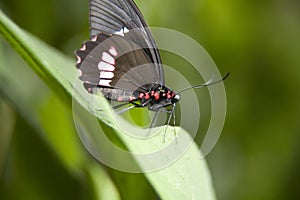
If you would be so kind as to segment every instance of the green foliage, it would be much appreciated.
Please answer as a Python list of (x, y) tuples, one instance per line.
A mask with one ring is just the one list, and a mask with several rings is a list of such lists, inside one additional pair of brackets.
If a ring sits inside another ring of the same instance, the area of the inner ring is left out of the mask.
[[(90, 111), (93, 106), (84, 100), (80, 92), (73, 90), (73, 84), (76, 73), (74, 62), (64, 55), (15, 25), (0, 11), (0, 32), (13, 48), (24, 60), (44, 81), (55, 92), (55, 96), (29, 72), (25, 76), (17, 77), (18, 73), (11, 74), (11, 69), (19, 70), (19, 66), (12, 66), (9, 71), (6, 66), (11, 66), (11, 60), (3, 59), (1, 65), (1, 75), (6, 82), (0, 85), (4, 95), (8, 97), (20, 112), (12, 139), (12, 148), (16, 148), (12, 163), (7, 164), (4, 175), (6, 176), (10, 168), (9, 164), (15, 165), (13, 173), (20, 174), (13, 178), (8, 177), (9, 181), (14, 180), (14, 186), (7, 185), (3, 180), (2, 195), (7, 199), (90, 199), (120, 199), (119, 195), (112, 181), (101, 166), (97, 166), (87, 158), (75, 135), (75, 131), (72, 122), (70, 110), (70, 95), (85, 108)], [(196, 197), (207, 199), (215, 199), (208, 170), (205, 161), (200, 159), (199, 149), (196, 144), (192, 144), (181, 158), (171, 165), (155, 172), (144, 174), (162, 199), (189, 199)], [(127, 148), (134, 152), (145, 152), (157, 148), (157, 140), (142, 142), (138, 140), (132, 140), (125, 136), (113, 120), (111, 108), (100, 95), (98, 100), (106, 115), (96, 113), (97, 117), (115, 129)], [(147, 183), (143, 184), (145, 176), (143, 179), (139, 178), (140, 182), (135, 182), (139, 187), (139, 191), (135, 192), (136, 187), (127, 188), (135, 193), (123, 193), (123, 198), (132, 199), (136, 197), (153, 199), (155, 194)], [(178, 128), (177, 133), (189, 136), (185, 131)], [(174, 130), (169, 128), (165, 135), (172, 135)], [(64, 99), (65, 105), (58, 101), (57, 97)], [(121, 187), (126, 187), (126, 181), (123, 185), (117, 185)], [(48, 159), (55, 161), (48, 164)], [(34, 132), (40, 133), (40, 137), (37, 136)], [(24, 151), (25, 146), (31, 147)], [(15, 189), (19, 193), (13, 193)], [(4, 50), (3, 55), (8, 52)], [(5, 87), (9, 85), (9, 90)], [(114, 179), (119, 179), (115, 175)], [(140, 188), (142, 184), (145, 188)]]
[[(299, 40), (300, 30), (300, 5), (298, 1), (285, 0), (273, 1), (240, 1), (232, 0), (226, 1), (214, 0), (208, 1), (154, 0), (148, 1), (136, 0), (148, 23), (153, 26), (175, 29), (189, 35), (205, 47), (224, 75), (228, 70), (232, 74), (225, 82), (228, 101), (228, 114), (224, 130), (218, 143), (208, 158), (217, 197), (224, 200), (239, 199), (299, 199), (299, 177), (300, 163), (298, 158), (299, 148), (300, 78)], [(1, 172), (0, 199), (48, 199), (82, 199), (109, 199), (106, 195), (112, 195), (110, 199), (145, 199), (145, 193), (148, 199), (155, 199), (159, 184), (154, 186), (152, 178), (141, 175), (124, 173), (108, 169), (93, 161), (80, 144), (74, 130), (69, 104), (71, 100), (67, 84), (59, 82), (66, 79), (51, 75), (58, 74), (51, 68), (44, 68), (44, 59), (52, 63), (65, 63), (63, 70), (75, 70), (71, 57), (73, 53), (88, 36), (88, 1), (76, 0), (46, 0), (42, 2), (35, 0), (0, 0), (0, 7), (14, 22), (27, 31), (25, 38), (34, 36), (34, 43), (28, 47), (43, 45), (43, 49), (49, 49), (45, 42), (55, 47), (50, 49), (49, 55), (30, 54), (24, 58), (41, 78), (42, 82), (2, 39), (0, 45), (0, 168)], [(185, 68), (167, 55), (162, 58), (170, 66)], [(191, 72), (185, 71), (192, 84), (200, 83)], [(59, 131), (52, 128), (56, 123)], [(43, 42), (39, 43), (36, 37), (41, 38)], [(20, 53), (23, 47), (18, 47)]]

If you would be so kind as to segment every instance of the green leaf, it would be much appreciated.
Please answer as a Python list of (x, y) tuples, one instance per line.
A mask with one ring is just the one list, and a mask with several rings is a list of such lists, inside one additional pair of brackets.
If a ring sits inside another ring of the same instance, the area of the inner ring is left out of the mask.
[[(0, 120), (0, 127), (4, 129), (1, 133), (2, 152), (0, 163), (5, 159), (4, 168), (1, 172), (4, 176), (0, 178), (0, 185), (5, 187), (1, 188), (0, 194), (0, 198), (9, 199), (8, 196), (14, 197), (18, 194), (22, 194), (20, 199), (49, 199), (49, 192), (52, 196), (52, 199), (79, 199), (83, 189), (84, 191), (85, 199), (107, 199), (108, 195), (112, 199), (120, 199), (118, 192), (107, 173), (102, 166), (93, 161), (87, 156), (83, 147), (80, 143), (73, 124), (72, 117), (68, 104), (64, 104), (58, 100), (32, 71), (0, 37), (0, 57), (6, 59), (0, 59), (0, 89), (1, 93), (6, 99), (10, 100), (16, 110), (34, 127), (34, 130), (27, 130), (24, 122), (19, 127), (19, 133), (22, 137), (18, 143), (18, 137), (14, 137), (14, 141), (9, 141), (9, 127), (14, 123), (10, 112), (2, 105), (0, 111), (0, 116), (4, 120)], [(11, 173), (18, 174), (23, 174), (27, 176), (13, 176), (10, 180), (13, 184), (7, 184), (5, 178), (9, 177)], [(73, 187), (76, 191), (65, 190), (63, 193), (57, 191)], [(57, 176), (63, 180), (58, 185), (55, 181)], [(6, 150), (8, 145), (15, 150), (13, 153)], [(17, 163), (17, 167), (12, 168), (11, 160)], [(38, 134), (42, 137), (37, 137), (33, 134)], [(80, 191), (74, 188), (80, 186)], [(36, 173), (29, 173), (29, 169)], [(29, 152), (35, 155), (30, 157)], [(61, 172), (66, 176), (59, 175)], [(11, 127), (12, 130), (18, 127)], [(33, 193), (36, 198), (33, 198)]]
[[(12, 22), (0, 11), (0, 32), (12, 46), (38, 75), (63, 99), (67, 96), (72, 97), (83, 107), (115, 130), (117, 134), (122, 141), (131, 152), (151, 152), (169, 145), (169, 141), (174, 141), (174, 128), (169, 128), (149, 140), (141, 140), (130, 137), (120, 128), (114, 116), (114, 113), (111, 107), (102, 95), (98, 95), (95, 99), (88, 100), (84, 98), (87, 94), (82, 87), (75, 86), (76, 74), (76, 70), (74, 61), (59, 52), (20, 28)], [(209, 172), (207, 168), (205, 160), (200, 159), (201, 157), (199, 149), (195, 143), (191, 143), (185, 150), (182, 156), (178, 156), (172, 164), (167, 164), (164, 168), (158, 169), (153, 172), (145, 174), (162, 199), (215, 199), (214, 191), (212, 186)], [(140, 168), (144, 169), (158, 161), (154, 159), (148, 162), (142, 162), (138, 157), (134, 156)], [(177, 135), (191, 141), (189, 134), (177, 126), (176, 131)], [(171, 153), (177, 153), (178, 149), (174, 148), (169, 151), (160, 155), (164, 159), (168, 160)], [(94, 112), (94, 105), (100, 106), (101, 112)], [(183, 141), (177, 141), (178, 145)], [(163, 142), (165, 136), (166, 142)]]
[(6, 158), (6, 153), (8, 152), (8, 148), (10, 143), (13, 131), (13, 128), (15, 124), (16, 118), (14, 113), (12, 109), (4, 102), (0, 99), (0, 122), (5, 121), (2, 126), (0, 126), (0, 171), (1, 172), (3, 167), (4, 161)]

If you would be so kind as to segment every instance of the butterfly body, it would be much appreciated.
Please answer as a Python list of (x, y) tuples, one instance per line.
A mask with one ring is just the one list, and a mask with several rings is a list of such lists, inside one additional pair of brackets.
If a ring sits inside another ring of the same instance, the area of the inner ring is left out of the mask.
[[(175, 103), (180, 100), (180, 96), (165, 86), (163, 86), (159, 84), (148, 84), (144, 86), (143, 86), (134, 93), (135, 94), (133, 100), (129, 103), (134, 103), (138, 102), (137, 107), (143, 107), (148, 106), (149, 110), (156, 111), (167, 107), (174, 104)], [(141, 91), (146, 89), (143, 88), (150, 88), (150, 90), (146, 92)]]

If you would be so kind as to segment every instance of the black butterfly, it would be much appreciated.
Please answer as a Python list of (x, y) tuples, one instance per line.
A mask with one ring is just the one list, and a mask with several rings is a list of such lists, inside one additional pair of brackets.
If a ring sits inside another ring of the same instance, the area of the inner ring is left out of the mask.
[[(171, 113), (168, 121), (168, 125), (171, 118), (174, 114), (176, 104), (180, 99), (180, 95), (165, 86), (164, 76), (160, 54), (154, 40), (140, 11), (132, 0), (90, 0), (90, 32), (91, 40), (84, 43), (81, 49), (76, 51), (77, 61), (77, 67), (80, 73), (79, 78), (84, 82), (84, 86), (88, 92), (93, 93), (101, 91), (107, 99), (119, 102), (125, 102), (114, 108), (119, 108), (124, 105), (131, 104), (131, 106), (119, 111), (120, 113), (135, 107), (148, 107), (149, 110), (158, 112), (163, 111)], [(182, 91), (192, 88), (197, 88), (207, 86), (218, 82), (210, 82), (204, 84), (187, 88)], [(165, 109), (169, 106), (173, 108), (170, 110)]]

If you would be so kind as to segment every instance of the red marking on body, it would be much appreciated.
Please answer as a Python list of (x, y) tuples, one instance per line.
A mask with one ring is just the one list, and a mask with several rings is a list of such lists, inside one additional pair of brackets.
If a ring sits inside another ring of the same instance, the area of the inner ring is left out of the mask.
[(145, 94), (145, 98), (147, 101), (150, 97), (148, 93)]
[(139, 99), (142, 99), (143, 98), (145, 94), (144, 93), (140, 93), (139, 95)]
[(169, 100), (172, 96), (170, 93), (170, 91), (168, 91), (167, 93), (167, 97)]
[(131, 102), (135, 100), (135, 97), (134, 96), (130, 96), (129, 99), (130, 103)]
[(159, 92), (155, 92), (154, 96), (155, 100), (159, 100), (160, 97)]
[(151, 91), (151, 96), (154, 96), (154, 91)]
[(117, 100), (118, 101), (120, 102), (123, 101), (123, 97), (118, 97)]

